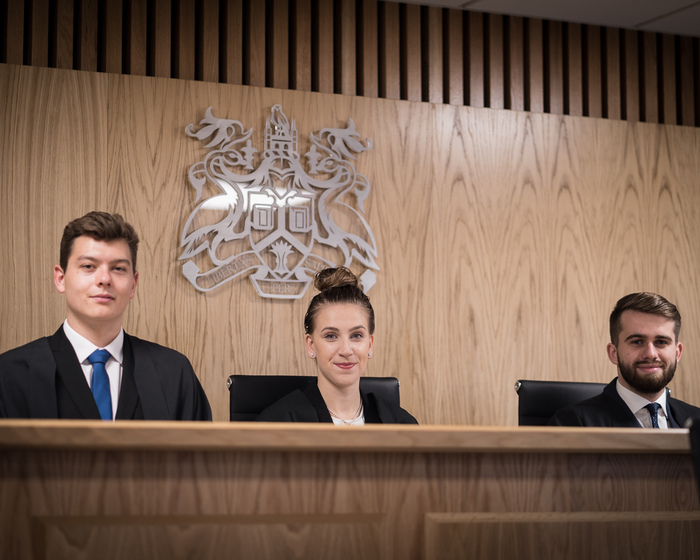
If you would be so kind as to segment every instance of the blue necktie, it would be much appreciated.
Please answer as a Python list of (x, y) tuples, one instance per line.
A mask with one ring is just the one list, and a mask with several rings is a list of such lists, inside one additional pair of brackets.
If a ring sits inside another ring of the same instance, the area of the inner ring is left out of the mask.
[(658, 419), (658, 409), (662, 406), (657, 403), (651, 403), (643, 407), (648, 410), (651, 418), (652, 428), (659, 428)]
[(109, 380), (105, 366), (110, 357), (110, 353), (106, 350), (102, 349), (97, 349), (88, 358), (89, 362), (93, 365), (93, 369), (91, 385), (91, 389), (101, 416), (102, 420), (108, 421), (112, 421), (112, 410), (110, 386)]

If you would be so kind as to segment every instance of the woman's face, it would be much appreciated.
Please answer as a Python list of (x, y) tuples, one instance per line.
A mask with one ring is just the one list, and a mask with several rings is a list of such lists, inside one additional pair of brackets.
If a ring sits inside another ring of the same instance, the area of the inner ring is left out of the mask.
[(320, 375), (331, 384), (339, 388), (359, 384), (359, 379), (363, 374), (372, 351), (374, 337), (369, 333), (367, 311), (361, 306), (354, 303), (335, 303), (323, 305), (316, 316), (314, 331), (305, 337), (308, 355), (316, 360)]

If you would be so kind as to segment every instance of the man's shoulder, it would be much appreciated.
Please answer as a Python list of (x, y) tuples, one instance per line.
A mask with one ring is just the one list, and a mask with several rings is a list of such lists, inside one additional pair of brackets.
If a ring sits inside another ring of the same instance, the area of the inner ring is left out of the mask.
[(29, 357), (34, 356), (37, 351), (49, 350), (48, 337), (42, 337), (6, 351), (0, 354), (0, 363), (9, 363), (27, 360)]
[(189, 362), (188, 358), (180, 352), (174, 349), (155, 342), (139, 338), (125, 333), (125, 339), (130, 343), (135, 354), (143, 352), (147, 353), (153, 357), (160, 359), (183, 360)]
[(684, 415), (680, 418), (676, 418), (683, 428), (683, 423), (689, 418), (700, 418), (700, 407), (688, 403), (672, 397), (669, 397), (668, 402), (673, 413), (677, 416), (680, 410)]

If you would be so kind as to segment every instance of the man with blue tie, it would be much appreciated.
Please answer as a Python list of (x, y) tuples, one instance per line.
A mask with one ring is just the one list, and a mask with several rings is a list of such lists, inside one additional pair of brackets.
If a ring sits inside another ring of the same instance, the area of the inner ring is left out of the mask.
[(619, 300), (610, 317), (610, 331), (611, 341), (607, 346), (608, 359), (617, 366), (618, 377), (608, 384), (600, 395), (558, 411), (550, 421), (550, 425), (567, 426), (673, 428), (683, 427), (689, 418), (700, 418), (700, 409), (670, 396), (666, 388), (673, 378), (683, 351), (683, 344), (678, 340), (681, 326), (681, 316), (676, 306), (657, 294), (646, 292), (628, 294)]
[(61, 242), (59, 264), (54, 267), (54, 282), (58, 291), (65, 296), (67, 318), (54, 335), (41, 338), (0, 355), (0, 418), (65, 418), (82, 419), (211, 420), (210, 405), (188, 359), (176, 351), (126, 334), (122, 327), (122, 317), (136, 290), (139, 275), (135, 268), (139, 239), (133, 227), (117, 214), (91, 212), (65, 226)]

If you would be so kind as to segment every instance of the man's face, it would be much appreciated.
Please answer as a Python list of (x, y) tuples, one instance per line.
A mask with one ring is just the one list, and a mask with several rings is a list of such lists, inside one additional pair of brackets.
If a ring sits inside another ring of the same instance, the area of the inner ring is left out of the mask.
[(609, 343), (607, 348), (609, 359), (618, 366), (619, 382), (630, 390), (651, 400), (655, 400), (673, 378), (677, 364), (681, 357), (683, 346), (675, 338), (673, 321), (664, 317), (630, 310), (626, 310), (621, 315), (621, 329), (617, 346)]
[(84, 336), (88, 330), (118, 330), (121, 326), (122, 316), (130, 300), (134, 295), (139, 275), (133, 269), (129, 247), (125, 240), (106, 241), (98, 241), (86, 236), (82, 236), (75, 239), (65, 272), (58, 264), (54, 270), (54, 280), (58, 291), (66, 295), (67, 319), (72, 328)]

